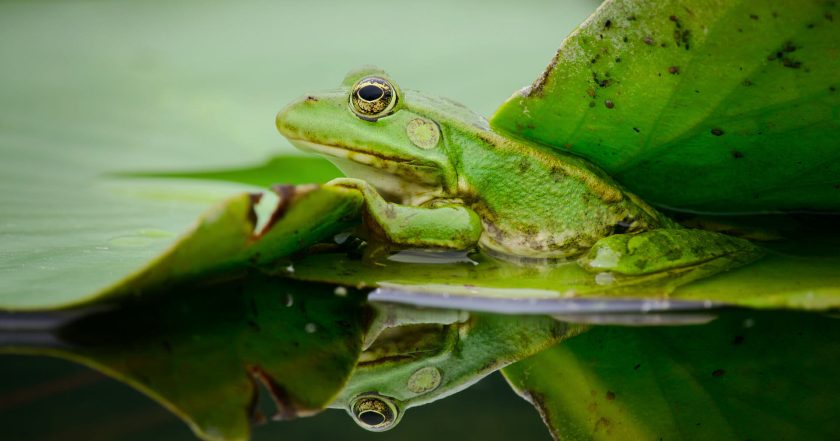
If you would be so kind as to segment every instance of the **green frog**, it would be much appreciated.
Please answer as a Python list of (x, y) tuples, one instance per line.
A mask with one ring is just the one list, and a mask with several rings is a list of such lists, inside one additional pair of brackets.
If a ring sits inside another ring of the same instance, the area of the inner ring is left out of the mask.
[(351, 71), (337, 89), (304, 96), (281, 110), (276, 119), (278, 130), (298, 148), (324, 155), (347, 175), (326, 184), (359, 190), (365, 198), (365, 224), (372, 233), (391, 243), (407, 247), (465, 249), (479, 246), (492, 255), (530, 259), (577, 260), (585, 270), (631, 276), (707, 266), (717, 271), (746, 262), (759, 253), (758, 248), (746, 240), (709, 231), (684, 228), (623, 188), (595, 164), (557, 149), (516, 139), (493, 130), (485, 119), (453, 100), (402, 89), (383, 71), (372, 66)]
[(586, 326), (559, 321), (547, 316), (515, 316), (432, 309), (403, 305), (371, 303), (372, 320), (364, 342), (364, 350), (347, 384), (329, 407), (346, 410), (358, 425), (370, 431), (384, 431), (395, 427), (403, 417), (407, 409), (432, 402), (463, 390), (488, 375), (512, 363), (530, 356), (586, 330)]

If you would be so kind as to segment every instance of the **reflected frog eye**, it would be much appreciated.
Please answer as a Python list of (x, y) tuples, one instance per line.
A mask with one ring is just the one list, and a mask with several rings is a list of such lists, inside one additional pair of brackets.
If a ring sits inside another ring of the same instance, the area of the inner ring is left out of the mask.
[(365, 429), (372, 431), (384, 431), (393, 427), (398, 419), (398, 409), (392, 399), (381, 395), (373, 394), (363, 394), (354, 399), (350, 406), (350, 412), (358, 425)]
[(391, 113), (395, 106), (398, 100), (397, 94), (395, 88), (385, 79), (378, 77), (366, 77), (357, 82), (353, 87), (350, 97), (350, 105), (355, 114), (361, 118), (370, 121), (374, 121)]

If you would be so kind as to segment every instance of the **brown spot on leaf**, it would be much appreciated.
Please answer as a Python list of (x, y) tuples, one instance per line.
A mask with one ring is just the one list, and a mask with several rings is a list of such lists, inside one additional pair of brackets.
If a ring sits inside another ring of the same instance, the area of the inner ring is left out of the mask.
[(678, 66), (670, 66), (668, 69), (669, 73), (674, 74), (679, 74), (680, 72), (680, 70)]
[(724, 376), (726, 372), (725, 371), (724, 369), (716, 369), (716, 370), (712, 372), (712, 376), (716, 378), (720, 378)]
[(606, 399), (609, 401), (611, 401), (615, 400), (616, 396), (614, 392), (612, 391), (607, 391), (606, 395)]
[(644, 43), (648, 45), (653, 45), (654, 43), (653, 38), (650, 36), (645, 36), (643, 40)]
[(277, 206), (261, 231), (257, 234), (257, 238), (263, 235), (271, 229), (275, 223), (283, 217), (288, 209), (296, 193), (296, 187), (293, 185), (276, 185), (270, 188), (276, 194), (279, 196), (279, 201)]
[(298, 413), (295, 406), (286, 390), (260, 366), (248, 366), (249, 373), (253, 379), (263, 385), (269, 393), (270, 397), (275, 405), (276, 408), (275, 413), (272, 417), (273, 420), (290, 420), (296, 418)]
[(605, 100), (604, 104), (606, 108), (611, 109), (613, 109), (615, 105), (614, 105), (613, 101), (609, 100)]
[(247, 219), (252, 230), (256, 226), (257, 222), (257, 216), (254, 207), (259, 203), (262, 198), (262, 193), (249, 193), (249, 199), (250, 205), (247, 216)]
[(715, 136), (721, 136), (725, 133), (724, 132), (722, 129), (718, 128), (714, 128), (712, 129), (711, 129), (710, 133)]

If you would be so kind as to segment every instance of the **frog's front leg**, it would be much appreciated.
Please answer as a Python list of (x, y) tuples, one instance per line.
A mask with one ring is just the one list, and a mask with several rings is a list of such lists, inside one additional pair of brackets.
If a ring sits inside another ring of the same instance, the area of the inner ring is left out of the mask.
[(365, 220), (368, 227), (375, 233), (392, 243), (408, 246), (464, 249), (477, 245), (482, 229), (480, 219), (476, 213), (465, 206), (446, 202), (424, 206), (409, 206), (386, 201), (371, 185), (362, 180), (350, 178), (339, 178), (330, 181), (327, 185), (358, 189), (363, 194), (365, 201)]
[(615, 234), (599, 240), (578, 262), (586, 269), (595, 272), (612, 272), (627, 275), (641, 275), (681, 268), (700, 267), (708, 268), (712, 273), (731, 268), (750, 262), (764, 254), (762, 249), (743, 239), (709, 231), (690, 229), (675, 228), (671, 229), (658, 229), (635, 234)]

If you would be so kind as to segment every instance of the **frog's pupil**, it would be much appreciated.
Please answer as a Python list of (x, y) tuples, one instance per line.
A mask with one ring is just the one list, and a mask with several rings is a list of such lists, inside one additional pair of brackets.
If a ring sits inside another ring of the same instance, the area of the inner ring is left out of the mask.
[(378, 412), (372, 411), (364, 411), (359, 415), (359, 419), (366, 424), (372, 426), (376, 426), (382, 424), (386, 420), (385, 416)]
[(358, 97), (366, 101), (371, 102), (380, 99), (384, 95), (384, 91), (380, 87), (373, 85), (366, 85), (358, 90)]

